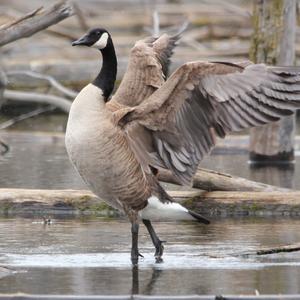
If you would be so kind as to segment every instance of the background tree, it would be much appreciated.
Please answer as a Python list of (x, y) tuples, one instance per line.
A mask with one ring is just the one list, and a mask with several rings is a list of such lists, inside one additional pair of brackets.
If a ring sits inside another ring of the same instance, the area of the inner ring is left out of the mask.
[[(296, 14), (296, 0), (257, 0), (254, 5), (253, 22), (254, 20), (254, 32), (252, 40), (252, 45), (250, 53), (250, 59), (257, 63), (264, 63), (272, 65), (293, 65), (295, 61)], [(294, 158), (295, 114), (280, 121), (257, 128), (251, 129), (250, 140), (250, 158), (251, 162), (270, 162), (274, 163), (291, 162)]]

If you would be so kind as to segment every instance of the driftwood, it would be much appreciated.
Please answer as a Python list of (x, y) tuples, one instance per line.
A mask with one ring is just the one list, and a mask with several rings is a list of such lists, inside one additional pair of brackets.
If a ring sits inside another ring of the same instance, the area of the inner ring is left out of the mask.
[(40, 79), (45, 81), (58, 92), (67, 97), (73, 99), (77, 96), (77, 92), (68, 88), (67, 88), (60, 83), (54, 78), (51, 76), (35, 72), (23, 70), (18, 70), (14, 71), (11, 71), (6, 73), (7, 76), (16, 75), (24, 75), (29, 77), (32, 78)]
[(198, 195), (184, 201), (187, 207), (208, 215), (223, 216), (243, 216), (247, 215), (262, 216), (298, 216), (300, 213), (300, 192), (286, 192), (288, 193), (280, 192), (224, 192), (222, 191), (208, 192), (202, 191)]
[(280, 246), (264, 248), (260, 249), (245, 253), (240, 254), (237, 256), (245, 256), (262, 255), (266, 255), (280, 253), (284, 253), (300, 251), (300, 243), (296, 243), (294, 244), (284, 245), (280, 245)]
[(87, 31), (89, 28), (88, 24), (83, 12), (82, 11), (78, 3), (74, 2), (73, 5), (78, 21), (80, 26), (83, 31)]
[[(286, 215), (291, 216), (296, 215), (300, 215), (300, 192), (291, 192), (287, 193), (279, 192), (217, 192), (195, 191), (169, 191), (169, 194), (176, 200), (180, 201), (186, 206), (202, 213), (208, 216), (213, 216), (260, 215), (258, 216)], [(42, 190), (20, 189), (0, 189), (0, 214), (96, 214), (104, 216), (115, 216), (120, 214), (111, 208), (89, 191), (83, 190)]]
[[(59, 2), (44, 10), (41, 7), (9, 23), (5, 24), (0, 27), (0, 46), (10, 43), (21, 38), (28, 37), (52, 25), (57, 23), (66, 18), (74, 14), (74, 10), (73, 5), (68, 2), (62, 1), (64, 2)], [(71, 103), (64, 98), (52, 95), (46, 95), (35, 93), (31, 93), (20, 91), (11, 91), (3, 88), (4, 77), (0, 73), (0, 105), (5, 100), (26, 101), (51, 104), (56, 106), (65, 112), (69, 111)], [(41, 79), (47, 80), (52, 86), (68, 97), (73, 98), (75, 93), (59, 84), (58, 82), (49, 76), (27, 72), (27, 76), (35, 77)]]
[[(43, 113), (52, 111), (57, 108), (56, 107), (51, 105), (48, 106), (36, 109), (30, 112), (14, 117), (4, 122), (0, 123), (0, 130), (5, 129), (19, 122), (24, 120), (38, 115)], [(7, 149), (6, 149), (5, 153), (9, 150)], [(0, 142), (1, 144), (1, 140)]]
[(0, 28), (0, 46), (10, 43), (21, 38), (28, 37), (52, 25), (57, 23), (66, 18), (74, 14), (74, 10), (72, 5), (67, 2), (59, 2), (44, 10), (38, 9), (6, 25), (6, 24)]
[[(199, 168), (193, 179), (193, 187), (209, 191), (248, 191), (265, 192), (274, 191), (285, 192), (290, 191), (289, 189), (273, 186), (253, 181), (223, 173), (201, 168)], [(177, 183), (176, 179), (172, 176), (171, 172), (164, 170), (159, 170), (159, 180), (171, 183)]]
[(3, 155), (7, 153), (10, 149), (9, 145), (4, 142), (5, 141), (0, 140), (0, 147), (1, 145), (2, 149), (0, 149), (0, 154)]
[(68, 100), (64, 98), (52, 95), (43, 94), (39, 93), (34, 93), (22, 91), (17, 91), (7, 90), (7, 88), (4, 92), (4, 96), (7, 100), (11, 100), (25, 102), (32, 102), (46, 104), (54, 105), (59, 108), (63, 111), (67, 113), (69, 112), (71, 106), (71, 102)]
[(264, 255), (278, 253), (287, 252), (291, 252), (300, 251), (300, 243), (295, 243), (297, 244), (285, 245), (274, 248), (270, 248), (262, 249), (256, 251), (256, 255)]

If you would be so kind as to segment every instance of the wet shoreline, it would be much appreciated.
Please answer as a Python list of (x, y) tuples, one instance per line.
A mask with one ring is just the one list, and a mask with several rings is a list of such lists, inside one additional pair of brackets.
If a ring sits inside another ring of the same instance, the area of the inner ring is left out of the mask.
[(186, 222), (164, 223), (153, 223), (160, 237), (168, 242), (165, 244), (164, 263), (155, 264), (153, 246), (145, 228), (141, 225), (140, 240), (140, 252), (146, 257), (140, 260), (138, 272), (133, 271), (130, 261), (130, 226), (127, 221), (97, 218), (54, 219), (51, 225), (44, 225), (36, 218), (0, 218), (0, 264), (12, 269), (13, 273), (1, 278), (0, 293), (13, 293), (79, 295), (129, 295), (134, 288), (144, 295), (183, 295), (254, 294), (256, 289), (262, 294), (300, 294), (299, 281), (300, 277), (299, 252), (276, 254), (261, 257), (255, 256), (247, 258), (233, 256), (234, 254), (266, 247), (297, 242), (300, 237), (300, 219), (278, 218), (247, 218), (214, 220), (210, 226)]

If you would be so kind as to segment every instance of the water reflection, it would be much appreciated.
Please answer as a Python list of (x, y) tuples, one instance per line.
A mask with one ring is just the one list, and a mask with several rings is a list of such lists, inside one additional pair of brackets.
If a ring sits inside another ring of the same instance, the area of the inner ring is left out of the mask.
[(277, 186), (282, 186), (288, 188), (294, 189), (294, 188), (298, 187), (298, 181), (295, 182), (296, 177), (295, 174), (295, 166), (292, 162), (288, 164), (276, 165), (270, 165), (266, 166), (257, 164), (250, 164), (249, 166), (251, 173), (251, 179), (255, 181), (262, 182), (266, 182), (272, 185)]
[(63, 294), (86, 295), (99, 294), (109, 295), (116, 294), (178, 295), (191, 294), (253, 294), (256, 289), (265, 294), (272, 293), (300, 293), (300, 256), (299, 252), (247, 258), (232, 256), (234, 254), (274, 245), (295, 243), (300, 240), (300, 219), (261, 219), (253, 218), (230, 220), (215, 220), (209, 227), (188, 223), (166, 223), (154, 224), (161, 237), (167, 240), (163, 264), (156, 264), (153, 256), (154, 250), (145, 228), (141, 228), (140, 249), (145, 258), (140, 261), (139, 268), (132, 268), (130, 261), (130, 226), (125, 222), (118, 220), (92, 219), (56, 220), (49, 227), (30, 219), (0, 219), (0, 264), (16, 270), (18, 272), (0, 279), (0, 293)]
[(152, 268), (151, 273), (152, 271), (151, 276), (144, 284), (142, 289), (140, 291), (139, 284), (139, 270), (138, 266), (134, 266), (133, 268), (132, 266), (132, 290), (131, 295), (135, 295), (139, 294), (150, 295), (154, 294), (154, 290), (157, 282), (162, 274), (163, 270), (155, 268)]
[[(0, 187), (38, 188), (51, 189), (59, 189), (72, 188), (76, 189), (87, 188), (69, 162), (64, 145), (64, 138), (62, 134), (58, 135), (18, 133), (7, 133), (3, 132), (1, 135), (11, 147), (11, 151), (5, 156), (0, 158), (0, 166), (1, 170), (0, 183)], [(215, 151), (213, 155), (205, 158), (201, 163), (201, 167), (212, 169), (219, 171), (270, 184), (291, 188), (300, 189), (300, 181), (296, 179), (300, 177), (300, 157), (296, 155), (296, 164), (292, 164), (284, 166), (270, 166), (253, 168), (254, 166), (248, 164), (248, 153), (245, 151), (232, 152), (229, 156), (226, 151)]]
[(139, 287), (139, 271), (138, 266), (133, 266), (132, 269), (132, 284), (131, 295), (135, 295), (140, 294)]

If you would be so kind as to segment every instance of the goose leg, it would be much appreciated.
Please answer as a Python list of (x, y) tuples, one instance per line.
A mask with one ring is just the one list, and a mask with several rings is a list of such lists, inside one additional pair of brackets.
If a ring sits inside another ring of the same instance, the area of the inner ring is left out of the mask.
[(142, 220), (148, 231), (152, 241), (156, 249), (156, 251), (154, 255), (157, 263), (159, 263), (163, 261), (162, 258), (164, 248), (163, 243), (166, 241), (161, 241), (155, 232), (153, 227), (150, 221), (144, 219)]
[(144, 257), (139, 253), (138, 246), (138, 240), (139, 224), (136, 222), (132, 222), (131, 225), (132, 241), (131, 256), (131, 260), (133, 265), (137, 265), (138, 264), (138, 260), (139, 256)]

